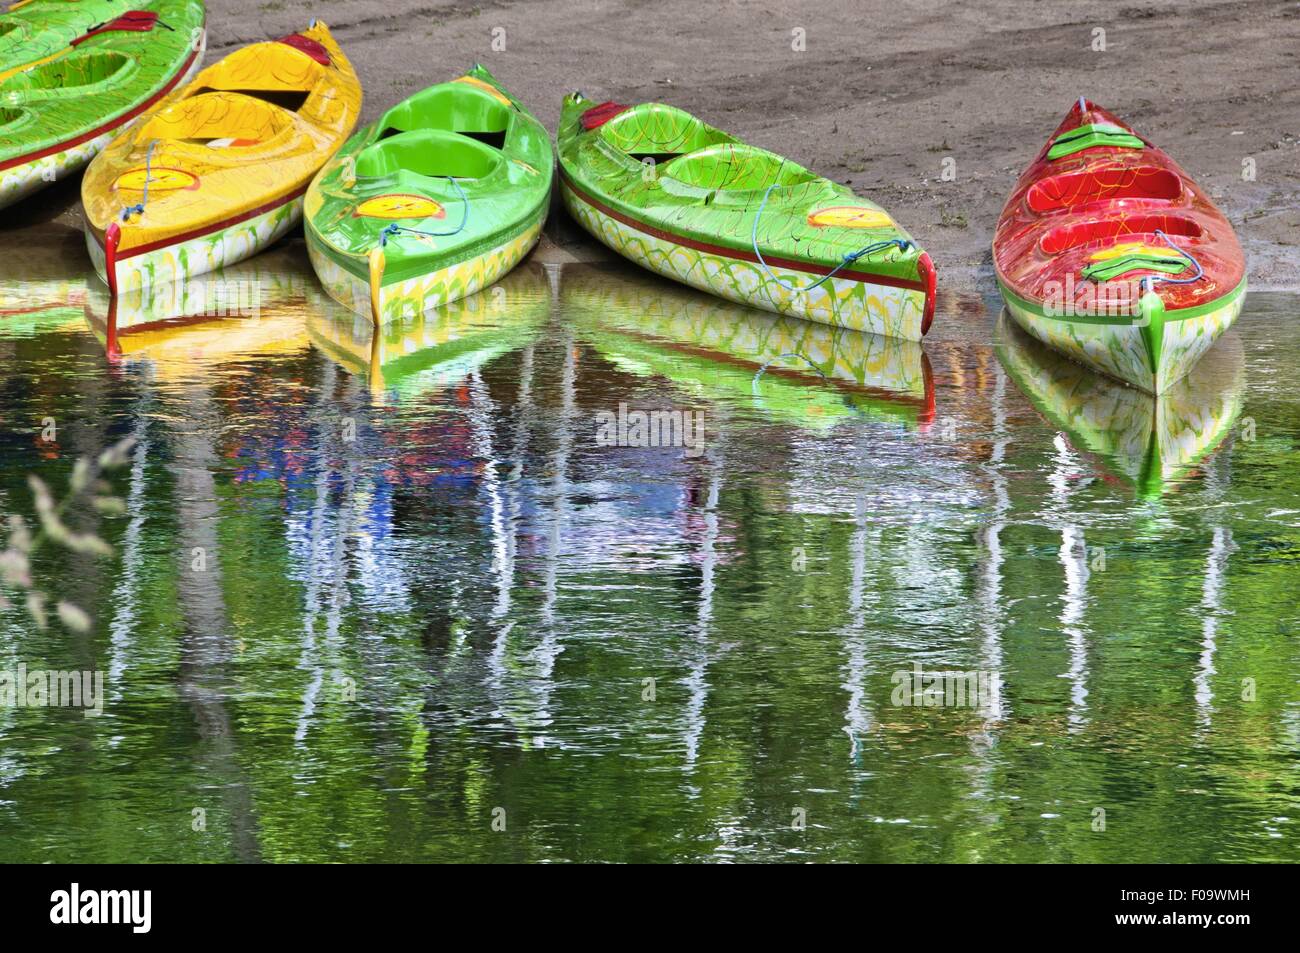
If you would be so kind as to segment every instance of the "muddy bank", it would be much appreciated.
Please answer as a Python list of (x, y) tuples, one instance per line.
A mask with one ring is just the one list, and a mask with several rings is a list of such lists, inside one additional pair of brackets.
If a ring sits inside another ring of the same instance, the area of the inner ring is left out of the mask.
[[(882, 203), (931, 251), (948, 291), (988, 290), (991, 286), (989, 242), (1001, 205), (1025, 166), (1079, 94), (1106, 105), (1171, 153), (1212, 195), (1236, 226), (1247, 251), (1252, 288), (1300, 288), (1300, 95), (1294, 82), (1300, 67), (1300, 4), (1290, 1), (1106, 3), (997, 0), (970, 4), (828, 0), (807, 11), (792, 3), (662, 1), (647, 5), (633, 0), (445, 3), (426, 0), (210, 0), (210, 60), (241, 44), (299, 29), (314, 15), (330, 23), (366, 85), (365, 122), (401, 98), (478, 60), (486, 64), (554, 130), (562, 94), (578, 87), (593, 98), (670, 101), (760, 146), (783, 154)], [(76, 188), (63, 186), (25, 204), (0, 231), (0, 245), (67, 242), (59, 233), (80, 227)], [(588, 258), (602, 253), (558, 214), (542, 255)]]

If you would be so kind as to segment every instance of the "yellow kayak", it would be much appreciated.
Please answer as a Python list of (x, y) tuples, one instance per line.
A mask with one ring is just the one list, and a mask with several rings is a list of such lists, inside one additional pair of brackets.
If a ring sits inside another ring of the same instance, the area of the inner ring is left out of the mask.
[(254, 255), (291, 230), (301, 219), (304, 193), (313, 176), (351, 133), (360, 111), (362, 93), (356, 74), (324, 23), (315, 22), (304, 32), (242, 48), (200, 73), (176, 98), (149, 111), (90, 164), (82, 188), (87, 246), (95, 268), (114, 294), (127, 293), (209, 272)]

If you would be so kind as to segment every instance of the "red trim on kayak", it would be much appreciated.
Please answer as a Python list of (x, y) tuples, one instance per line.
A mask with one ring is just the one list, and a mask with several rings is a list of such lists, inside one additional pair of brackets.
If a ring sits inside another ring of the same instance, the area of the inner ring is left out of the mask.
[(170, 93), (189, 69), (198, 55), (199, 50), (193, 50), (190, 56), (161, 90), (149, 99), (131, 111), (81, 135), (38, 151), (0, 162), (0, 171), (22, 164), (34, 161), (79, 145), (125, 124), (150, 108)]
[(318, 63), (324, 66), (332, 65), (328, 51), (322, 44), (315, 40), (298, 33), (294, 33), (281, 37), (275, 41), (289, 46), (305, 54)]
[(935, 267), (928, 252), (922, 252), (918, 260), (918, 271), (925, 282), (926, 298), (921, 326), (922, 337), (927, 333), (933, 320), (936, 306), (936, 296), (937, 276)]
[[(588, 205), (626, 225), (651, 236), (710, 254), (758, 264), (758, 257), (751, 251), (744, 251), (711, 244), (661, 229), (636, 220), (611, 208), (588, 194), (575, 184), (571, 178), (561, 170), (561, 182)], [(845, 269), (837, 272), (834, 277), (924, 292), (927, 288), (922, 281), (905, 279), (886, 275)], [(824, 276), (831, 273), (835, 268), (812, 263), (795, 261), (769, 255), (764, 257), (768, 264), (793, 271)]]
[(113, 20), (100, 25), (70, 42), (75, 47), (89, 39), (110, 32), (151, 32), (159, 20), (159, 16), (156, 12), (132, 10), (125, 13)]
[(117, 252), (121, 235), (120, 224), (116, 221), (112, 221), (108, 227), (104, 244), (105, 250), (105, 263), (106, 279), (112, 296), (116, 298), (117, 290), (116, 272)]
[(594, 130), (631, 107), (612, 101), (606, 101), (587, 110), (580, 116), (580, 122), (583, 128), (588, 131)]
[[(310, 182), (293, 192), (260, 206), (212, 225), (128, 249), (117, 256), (120, 261), (205, 236), (274, 210), (304, 195)], [(92, 228), (92, 235), (102, 244), (98, 231)], [(118, 225), (114, 221), (109, 227), (110, 231)]]

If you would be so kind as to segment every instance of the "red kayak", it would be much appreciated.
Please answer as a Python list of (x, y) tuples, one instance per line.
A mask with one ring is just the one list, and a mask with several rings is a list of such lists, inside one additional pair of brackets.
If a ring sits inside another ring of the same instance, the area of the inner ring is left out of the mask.
[(1080, 98), (1021, 177), (1002, 212), (992, 244), (996, 276), (1012, 318), (1030, 334), (1082, 364), (1157, 394), (1181, 378), (1227, 329), (1240, 313), (1246, 290), (1244, 256), (1231, 225), (1198, 185), (1168, 156), (1112, 114)]

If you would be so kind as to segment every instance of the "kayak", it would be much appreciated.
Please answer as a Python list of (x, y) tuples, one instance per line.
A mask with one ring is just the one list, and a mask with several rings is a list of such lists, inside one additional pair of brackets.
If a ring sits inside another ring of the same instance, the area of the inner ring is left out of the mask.
[(242, 48), (200, 73), (173, 101), (155, 106), (90, 164), (82, 184), (87, 247), (96, 269), (114, 294), (178, 281), (219, 268), (256, 254), (291, 230), (301, 218), (304, 193), (313, 175), (351, 132), (361, 107), (361, 89), (355, 73), (324, 24), (315, 23), (306, 31)]
[(491, 290), (468, 296), (376, 327), (369, 318), (341, 309), (316, 309), (308, 316), (307, 329), (314, 346), (354, 375), (365, 379), (371, 392), (385, 404), (426, 397), (462, 383), (467, 375), (481, 369), (497, 358), (526, 346), (539, 336), (550, 312), (551, 296), (541, 265), (526, 263), (495, 284)]
[(1052, 427), (1064, 433), (1073, 448), (1097, 461), (1102, 476), (1133, 487), (1140, 498), (1153, 499), (1180, 485), (1184, 477), (1210, 457), (1232, 431), (1243, 409), (1245, 384), (1243, 345), (1236, 334), (1229, 335), (1186, 375), (1157, 396), (1132, 388), (1091, 370), (1049, 348), (1004, 318), (998, 329), (998, 357), (1010, 378)]
[(1232, 324), (1243, 306), (1246, 288), (1244, 257), (1231, 225), (1202, 190), (1172, 159), (1106, 110), (1080, 98), (1021, 177), (1002, 212), (992, 244), (996, 277), (1012, 318), (1030, 334), (1078, 362), (1144, 390), (1158, 394), (1183, 377)]
[(930, 365), (920, 344), (755, 310), (688, 289), (658, 284), (629, 269), (577, 264), (564, 266), (559, 295), (566, 314), (574, 319), (582, 338), (618, 369), (642, 378), (660, 378), (695, 397), (758, 407), (764, 421), (773, 419), (811, 430), (828, 430), (848, 420), (868, 418), (925, 432), (935, 418), (935, 390)]
[(305, 229), (311, 261), (328, 293), (341, 303), (380, 324), (470, 295), (508, 273), (538, 241), (549, 204), (554, 157), (547, 130), (482, 67), (477, 65), (461, 78), (427, 88), (390, 109), (376, 122), (357, 133), (320, 172), (307, 192)]
[[(54, 182), (77, 173), (132, 120), (167, 97), (198, 71), (204, 51), (204, 6), (197, 0), (153, 0), (130, 10), (124, 2), (74, 4), (39, 0), (0, 20), (0, 208), (4, 208)], [(17, 35), (30, 37), (32, 45), (7, 56), (3, 51)]]
[(746, 144), (665, 103), (595, 104), (576, 92), (564, 99), (557, 142), (563, 199), (568, 210), (587, 231), (619, 254), (657, 273), (739, 303), (839, 327), (919, 341), (932, 323), (935, 299), (935, 270), (930, 258), (884, 210), (868, 200), (777, 155)]

